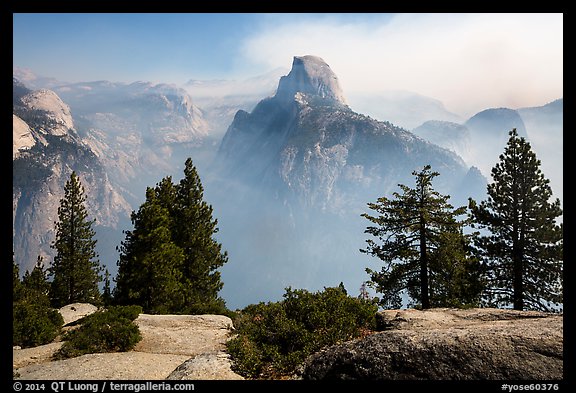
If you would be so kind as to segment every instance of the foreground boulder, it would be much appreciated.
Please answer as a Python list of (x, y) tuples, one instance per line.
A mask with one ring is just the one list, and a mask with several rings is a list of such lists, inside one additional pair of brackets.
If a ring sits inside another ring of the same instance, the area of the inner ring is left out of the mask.
[(243, 380), (244, 378), (232, 371), (230, 357), (227, 353), (220, 351), (218, 352), (204, 353), (188, 360), (176, 368), (166, 379), (171, 380), (196, 380), (200, 379), (219, 380)]
[(434, 309), (425, 311), (411, 310), (388, 310), (378, 314), (379, 325), (385, 330), (359, 339), (330, 347), (309, 357), (299, 371), (301, 379), (381, 380), (558, 380), (563, 378), (563, 316), (558, 314), (494, 309), (473, 309), (469, 310)]
[(77, 321), (97, 311), (98, 309), (97, 307), (91, 304), (87, 303), (73, 303), (63, 307), (58, 310), (62, 316), (65, 326)]
[(190, 357), (208, 352), (224, 350), (226, 342), (230, 336), (233, 325), (231, 318), (221, 315), (158, 315), (140, 314), (135, 321), (139, 327), (143, 339), (135, 345), (134, 351), (150, 353), (186, 355)]

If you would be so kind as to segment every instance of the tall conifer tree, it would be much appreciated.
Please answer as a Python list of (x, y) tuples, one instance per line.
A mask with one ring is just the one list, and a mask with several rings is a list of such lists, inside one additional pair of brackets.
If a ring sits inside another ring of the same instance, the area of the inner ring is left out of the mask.
[(118, 272), (114, 298), (119, 304), (136, 304), (142, 306), (146, 313), (163, 313), (176, 312), (182, 308), (183, 302), (181, 268), (182, 270), (183, 255), (182, 250), (171, 240), (171, 219), (168, 209), (161, 204), (161, 199), (167, 195), (161, 195), (171, 188), (171, 178), (164, 178), (155, 189), (147, 187), (146, 199), (137, 212), (132, 212), (133, 231), (125, 231), (126, 239), (122, 243), (120, 249), (121, 254), (118, 263)]
[(488, 230), (489, 234), (478, 237), (476, 244), (484, 260), (488, 287), (485, 296), (486, 305), (506, 307), (512, 305), (515, 310), (533, 309), (553, 312), (563, 301), (563, 225), (557, 223), (556, 219), (562, 215), (559, 198), (552, 201), (552, 191), (546, 178), (540, 170), (540, 163), (528, 142), (513, 129), (500, 160), (492, 170), (492, 182), (487, 186), (488, 198), (479, 204), (470, 198), (470, 206), (473, 219), (480, 227)]
[(223, 285), (218, 270), (227, 260), (227, 254), (221, 251), (221, 245), (212, 237), (217, 231), (217, 220), (212, 218), (213, 208), (203, 200), (203, 187), (190, 157), (185, 163), (184, 178), (175, 186), (170, 176), (166, 177), (153, 188), (148, 188), (145, 202), (138, 211), (132, 214), (134, 230), (125, 232), (126, 238), (122, 245), (116, 287), (114, 297), (115, 301), (122, 304), (141, 304), (146, 312), (199, 313), (226, 312), (225, 303), (217, 294)]
[(359, 251), (378, 257), (384, 262), (384, 266), (380, 272), (366, 269), (377, 292), (384, 294), (379, 304), (385, 307), (399, 308), (402, 304), (401, 295), (406, 289), (409, 296), (425, 309), (434, 306), (449, 306), (476, 303), (481, 288), (477, 272), (478, 264), (472, 257), (468, 246), (469, 238), (462, 233), (466, 220), (458, 220), (458, 216), (465, 214), (466, 206), (455, 209), (448, 202), (449, 196), (441, 195), (432, 188), (432, 179), (440, 174), (432, 171), (429, 164), (419, 172), (412, 173), (416, 178), (416, 188), (400, 184), (402, 194), (394, 192), (395, 200), (384, 197), (379, 198), (376, 203), (368, 203), (369, 207), (377, 212), (378, 216), (361, 215), (376, 225), (368, 227), (365, 232), (377, 237), (379, 242), (367, 239), (368, 247)]
[(60, 205), (58, 209), (58, 220), (55, 224), (56, 238), (51, 247), (57, 251), (54, 260), (48, 271), (53, 278), (50, 294), (51, 301), (55, 307), (61, 307), (67, 304), (78, 302), (100, 303), (100, 295), (97, 284), (101, 281), (101, 268), (95, 248), (96, 242), (94, 238), (95, 232), (92, 227), (96, 220), (88, 220), (88, 215), (84, 204), (86, 199), (83, 187), (76, 173), (72, 172), (70, 178), (66, 183), (64, 189), (64, 198), (60, 200)]
[(204, 199), (204, 190), (199, 176), (190, 157), (185, 162), (184, 176), (177, 186), (177, 197), (175, 209), (175, 226), (173, 234), (175, 241), (182, 249), (185, 257), (183, 269), (184, 283), (186, 290), (186, 303), (191, 313), (207, 312), (211, 309), (224, 309), (224, 301), (217, 296), (223, 285), (218, 268), (222, 267), (227, 261), (227, 253), (222, 251), (222, 246), (214, 239), (214, 235), (218, 232), (217, 219), (213, 218), (213, 208)]

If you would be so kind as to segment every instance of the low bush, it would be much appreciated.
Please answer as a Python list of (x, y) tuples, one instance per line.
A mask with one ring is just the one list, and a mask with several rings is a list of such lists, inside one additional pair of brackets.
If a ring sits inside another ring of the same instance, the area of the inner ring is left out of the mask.
[(65, 341), (60, 350), (55, 353), (54, 358), (59, 359), (74, 357), (89, 353), (116, 352), (121, 352), (131, 350), (142, 338), (138, 326), (134, 321), (142, 311), (141, 306), (112, 306), (105, 310), (96, 312), (82, 319), (79, 327), (66, 333), (63, 338)]
[(306, 357), (326, 346), (349, 340), (362, 335), (375, 327), (375, 316), (378, 306), (368, 301), (348, 296), (342, 286), (313, 293), (306, 290), (294, 290), (287, 288), (282, 301), (249, 305), (240, 312), (234, 320), (237, 336), (227, 342), (227, 348), (232, 358), (234, 371), (248, 378), (278, 378), (292, 374), (298, 365), (302, 363)]
[(203, 299), (199, 301), (194, 302), (187, 307), (183, 309), (182, 314), (198, 315), (207, 314), (218, 315), (222, 315), (227, 316), (233, 319), (235, 316), (235, 312), (227, 308), (223, 299), (219, 298), (214, 299)]
[(34, 304), (22, 301), (13, 304), (13, 345), (24, 348), (42, 345), (52, 342), (60, 333), (62, 327), (64, 322), (62, 317), (58, 310), (49, 307), (43, 304)]

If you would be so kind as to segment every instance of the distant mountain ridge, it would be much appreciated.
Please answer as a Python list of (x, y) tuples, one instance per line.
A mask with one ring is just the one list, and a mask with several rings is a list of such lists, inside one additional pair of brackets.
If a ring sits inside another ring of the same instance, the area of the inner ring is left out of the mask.
[(348, 95), (348, 101), (353, 109), (359, 112), (370, 116), (380, 120), (386, 120), (404, 128), (410, 130), (429, 120), (445, 121), (458, 123), (464, 120), (461, 116), (447, 110), (442, 102), (436, 99), (412, 92), (404, 91), (391, 90), (374, 93), (358, 93)]
[(453, 122), (437, 120), (429, 120), (412, 130), (413, 133), (437, 145), (448, 149), (454, 152), (464, 159), (468, 165), (472, 165), (471, 153), (472, 147), (471, 136), (471, 132), (465, 125)]
[(563, 98), (552, 101), (542, 106), (517, 109), (524, 122), (526, 127), (529, 140), (538, 157), (542, 162), (541, 167), (543, 172), (550, 180), (555, 196), (563, 200), (563, 168), (564, 164), (563, 155), (564, 150), (563, 137)]
[(541, 161), (541, 168), (546, 177), (550, 179), (553, 191), (562, 201), (563, 187), (563, 99), (560, 98), (542, 106), (536, 107), (514, 109), (506, 108), (490, 108), (479, 112), (464, 122), (460, 123), (430, 120), (413, 129), (414, 133), (431, 142), (456, 152), (470, 165), (479, 167), (484, 175), (489, 178), (491, 170), (497, 162), (507, 143), (509, 131), (515, 128), (521, 137), (526, 138)]

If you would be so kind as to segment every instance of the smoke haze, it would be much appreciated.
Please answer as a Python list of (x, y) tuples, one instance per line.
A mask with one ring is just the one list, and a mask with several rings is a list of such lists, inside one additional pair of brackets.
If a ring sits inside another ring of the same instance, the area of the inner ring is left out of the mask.
[(563, 96), (563, 14), (402, 14), (392, 16), (384, 15), (379, 19), (344, 21), (338, 16), (326, 16), (320, 20), (307, 18), (284, 21), (272, 17), (256, 32), (244, 39), (243, 54), (245, 62), (270, 68), (285, 66), (295, 54), (314, 54), (323, 57), (338, 76), (347, 97), (387, 90), (407, 90), (436, 98), (443, 102), (448, 110), (466, 118), (487, 107), (504, 107), (515, 108), (541, 105)]

